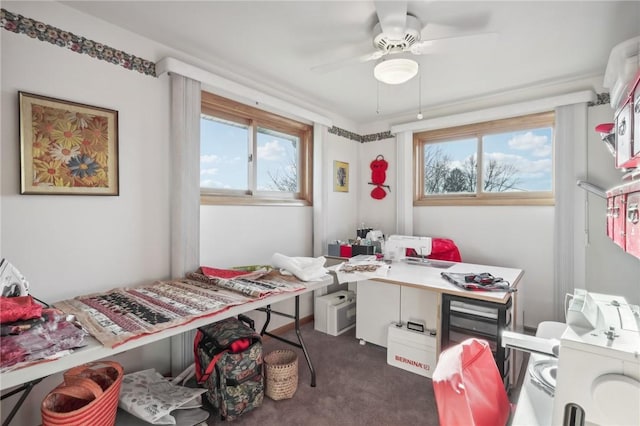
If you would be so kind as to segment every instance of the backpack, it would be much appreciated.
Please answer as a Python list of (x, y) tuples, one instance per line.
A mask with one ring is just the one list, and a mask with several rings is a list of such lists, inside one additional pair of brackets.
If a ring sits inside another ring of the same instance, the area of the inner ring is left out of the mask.
[[(222, 420), (233, 420), (241, 415), (262, 405), (264, 394), (262, 347), (261, 337), (254, 329), (245, 325), (235, 316), (221, 321), (198, 328), (194, 341), (194, 353), (196, 378), (199, 384), (204, 384), (207, 389), (205, 400), (216, 409)], [(253, 320), (243, 315), (239, 315), (241, 319), (248, 322), (253, 328)]]

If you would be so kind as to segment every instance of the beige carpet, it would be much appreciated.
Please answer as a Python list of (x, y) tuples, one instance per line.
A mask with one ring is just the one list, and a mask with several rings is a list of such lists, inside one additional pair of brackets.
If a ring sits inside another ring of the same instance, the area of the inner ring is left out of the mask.
[[(366, 425), (370, 426), (385, 425), (438, 425), (438, 417), (430, 379), (391, 366), (386, 363), (386, 349), (370, 344), (363, 346), (355, 339), (355, 329), (351, 330), (340, 336), (334, 337), (314, 330), (312, 322), (302, 326), (302, 334), (317, 373), (317, 387), (310, 387), (310, 373), (301, 350), (287, 345), (274, 339), (268, 339), (264, 345), (264, 354), (276, 349), (294, 349), (299, 355), (299, 382), (297, 391), (292, 399), (275, 401), (265, 397), (263, 405), (232, 422), (237, 425)], [(212, 416), (209, 425), (226, 423)], [(295, 331), (284, 335), (288, 338), (295, 338)]]

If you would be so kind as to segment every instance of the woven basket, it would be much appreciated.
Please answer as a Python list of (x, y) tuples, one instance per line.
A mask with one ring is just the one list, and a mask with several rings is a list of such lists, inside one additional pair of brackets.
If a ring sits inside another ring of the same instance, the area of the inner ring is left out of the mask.
[(274, 400), (279, 400), (292, 398), (297, 389), (298, 383), (298, 358), (296, 352), (289, 350), (276, 350), (269, 353), (264, 357), (265, 371), (265, 395)]
[(100, 361), (86, 364), (76, 367), (64, 373), (64, 382), (54, 389), (44, 398), (41, 407), (42, 422), (43, 426), (78, 426), (82, 425), (101, 426), (114, 426), (118, 405), (120, 389), (123, 377), (123, 369), (121, 365), (115, 362), (107, 361)]

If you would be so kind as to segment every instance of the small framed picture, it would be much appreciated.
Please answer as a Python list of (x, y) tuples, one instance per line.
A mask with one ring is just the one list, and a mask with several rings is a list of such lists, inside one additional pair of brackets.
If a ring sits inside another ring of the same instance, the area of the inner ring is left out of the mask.
[(118, 170), (118, 111), (76, 103), (23, 92), (19, 92), (20, 116), (21, 194), (103, 195), (119, 195)]
[(349, 192), (349, 164), (345, 162), (338, 161), (334, 161), (334, 192)]

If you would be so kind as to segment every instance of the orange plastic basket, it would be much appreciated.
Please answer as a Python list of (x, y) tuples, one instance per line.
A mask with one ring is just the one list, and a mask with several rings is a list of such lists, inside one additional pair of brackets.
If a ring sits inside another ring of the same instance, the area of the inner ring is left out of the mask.
[(120, 389), (124, 371), (120, 364), (110, 361), (100, 361), (86, 364), (76, 367), (64, 373), (64, 382), (52, 390), (44, 399), (41, 405), (42, 426), (109, 426), (114, 425), (117, 412)]

